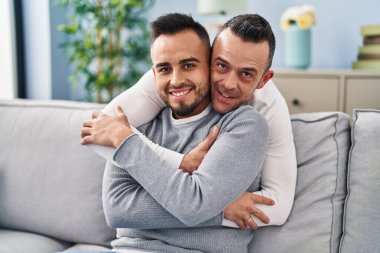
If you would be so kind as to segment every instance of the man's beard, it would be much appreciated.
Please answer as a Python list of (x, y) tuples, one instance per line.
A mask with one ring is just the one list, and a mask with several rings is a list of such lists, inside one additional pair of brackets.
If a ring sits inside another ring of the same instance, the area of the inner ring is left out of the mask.
[(175, 107), (169, 104), (168, 105), (171, 109), (174, 114), (179, 116), (181, 117), (185, 117), (193, 112), (202, 101), (201, 99), (200, 101), (196, 101), (193, 103), (189, 105), (184, 103), (185, 102), (181, 102), (180, 101), (179, 106)]
[[(174, 107), (168, 100), (167, 97), (160, 93), (160, 95), (164, 102), (165, 102), (175, 115), (177, 115), (181, 117), (185, 117), (189, 115), (194, 112), (194, 111), (202, 102), (208, 95), (209, 91), (209, 88), (202, 90), (196, 91), (196, 86), (193, 84), (185, 84), (177, 88), (180, 89), (186, 87), (191, 87), (192, 89), (195, 93), (196, 97), (194, 102), (190, 104), (186, 104), (185, 102), (180, 101), (177, 106)], [(169, 86), (166, 90), (166, 94), (169, 94)]]

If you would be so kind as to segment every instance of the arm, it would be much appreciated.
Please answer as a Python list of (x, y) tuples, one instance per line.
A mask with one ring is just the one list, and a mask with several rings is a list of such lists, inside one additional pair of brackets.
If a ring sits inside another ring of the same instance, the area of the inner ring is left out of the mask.
[[(109, 226), (115, 228), (129, 228), (150, 229), (173, 228), (178, 228), (189, 227), (175, 217), (154, 200), (150, 194), (125, 170), (115, 166), (108, 162), (107, 161), (103, 182), (103, 203), (106, 220)], [(209, 226), (221, 226), (223, 213), (219, 213), (219, 214), (207, 221), (196, 226), (198, 227)]]
[[(193, 226), (209, 219), (221, 212), (230, 203), (244, 192), (253, 181), (262, 165), (267, 144), (267, 128), (265, 120), (252, 110), (239, 111), (240, 108), (235, 111), (239, 118), (224, 129), (204, 159), (197, 171), (190, 175), (170, 166), (158, 156), (134, 134), (125, 140), (115, 153), (115, 161), (126, 169), (156, 201), (186, 225)], [(117, 204), (118, 198), (112, 198), (110, 205)], [(148, 159), (144, 162), (140, 157), (144, 157)]]
[[(110, 115), (114, 115), (116, 106), (120, 106), (128, 117), (129, 122), (133, 126), (138, 127), (154, 119), (156, 116), (166, 105), (160, 97), (156, 89), (154, 76), (152, 70), (149, 70), (136, 84), (113, 99), (102, 111), (104, 113)], [(135, 133), (139, 134), (140, 138), (156, 152), (161, 157), (167, 160), (168, 163), (179, 168), (183, 155), (179, 153), (161, 147), (152, 142), (134, 128), (132, 128)], [(115, 152), (115, 148), (92, 144), (87, 145), (99, 155), (106, 159), (108, 161), (112, 162), (112, 158)]]
[[(253, 106), (264, 116), (268, 123), (269, 133), (270, 138), (261, 179), (261, 191), (255, 192), (256, 194), (268, 197), (275, 201), (275, 205), (271, 206), (257, 204), (256, 207), (266, 214), (270, 220), (270, 224), (265, 224), (255, 217), (253, 217), (258, 226), (281, 225), (286, 221), (290, 213), (294, 199), (297, 174), (297, 170), (296, 157), (292, 131), (290, 118), (287, 105), (284, 99), (271, 80), (264, 88), (255, 92), (256, 104)], [(264, 101), (266, 104), (265, 108), (260, 108), (259, 101)], [(268, 97), (272, 97), (271, 101)]]

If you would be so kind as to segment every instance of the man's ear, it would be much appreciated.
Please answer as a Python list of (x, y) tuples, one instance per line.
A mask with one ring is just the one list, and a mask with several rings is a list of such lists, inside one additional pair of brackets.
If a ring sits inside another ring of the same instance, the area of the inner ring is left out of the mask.
[(266, 72), (263, 76), (260, 82), (257, 86), (257, 89), (259, 89), (263, 88), (268, 81), (272, 78), (274, 74), (273, 70), (270, 70)]
[(156, 77), (156, 72), (154, 67), (152, 66), (151, 68), (153, 72), (155, 79)]

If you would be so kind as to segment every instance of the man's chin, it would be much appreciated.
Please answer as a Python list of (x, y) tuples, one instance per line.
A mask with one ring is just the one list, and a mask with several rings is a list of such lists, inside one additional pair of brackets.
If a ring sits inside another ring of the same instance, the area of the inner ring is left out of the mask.
[(236, 106), (225, 104), (220, 103), (216, 102), (213, 101), (212, 103), (213, 109), (219, 113), (220, 113), (224, 114), (229, 112), (237, 108), (236, 107)]
[(186, 117), (190, 116), (193, 112), (195, 108), (194, 109), (194, 105), (192, 105), (180, 104), (175, 106), (169, 105), (169, 106), (174, 114), (181, 117)]

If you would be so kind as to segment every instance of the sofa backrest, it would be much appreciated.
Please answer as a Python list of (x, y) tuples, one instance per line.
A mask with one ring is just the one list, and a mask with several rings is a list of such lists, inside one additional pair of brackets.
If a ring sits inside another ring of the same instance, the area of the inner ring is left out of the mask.
[(352, 144), (349, 157), (347, 186), (348, 192), (345, 206), (343, 230), (343, 234), (341, 242), (340, 253), (375, 252), (380, 252), (380, 198), (379, 194), (380, 190), (380, 110), (366, 109), (356, 109), (354, 113), (353, 125), (351, 134)]
[(302, 253), (306, 252), (311, 253), (337, 253), (342, 233), (342, 225), (344, 202), (346, 195), (346, 177), (348, 153), (350, 145), (350, 118), (347, 114), (331, 112), (332, 113), (319, 113), (297, 114), (291, 116), (297, 159), (297, 180), (295, 200), (290, 216), (284, 225), (279, 227), (262, 227), (257, 230), (250, 245), (250, 252), (255, 253)]
[(84, 120), (91, 118), (91, 113), (96, 109), (101, 109), (100, 105), (75, 102), (59, 101), (50, 101), (44, 102), (38, 101), (14, 100), (12, 101), (0, 101), (0, 228), (4, 228), (38, 233), (70, 242), (75, 242), (108, 245), (115, 236), (115, 231), (107, 226), (103, 212), (101, 196), (103, 171), (105, 166), (105, 161), (92, 152), (89, 148), (80, 145), (80, 129)]

